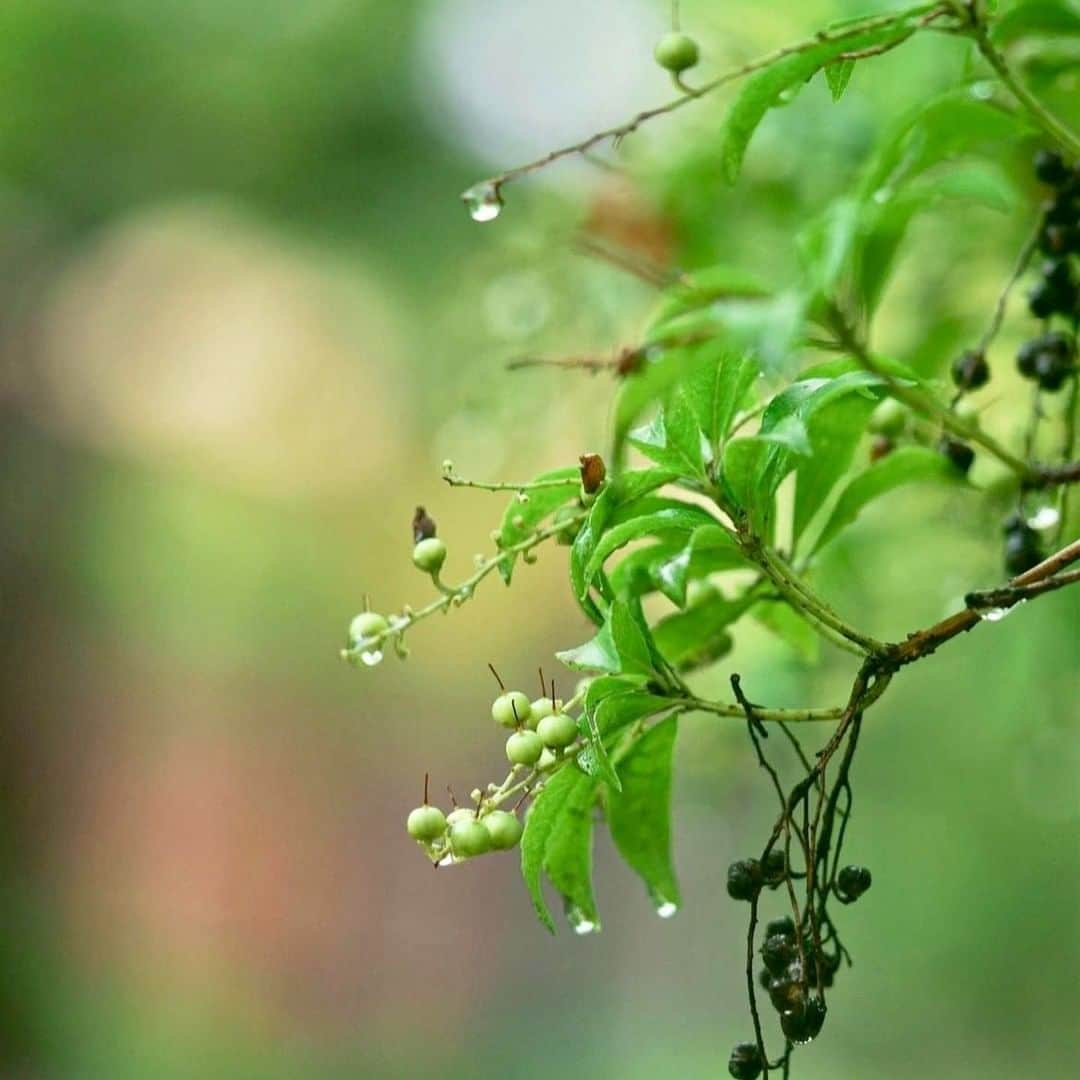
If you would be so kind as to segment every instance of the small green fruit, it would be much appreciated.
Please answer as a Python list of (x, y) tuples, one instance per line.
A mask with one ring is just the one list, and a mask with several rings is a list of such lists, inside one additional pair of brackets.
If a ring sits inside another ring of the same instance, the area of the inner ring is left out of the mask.
[(545, 717), (552, 715), (556, 710), (553, 706), (551, 699), (547, 697), (542, 697), (532, 702), (530, 708), (530, 716), (528, 721), (525, 726), (532, 730), (537, 730), (538, 723)]
[(565, 713), (558, 712), (542, 718), (539, 722), (537, 728), (537, 733), (545, 746), (552, 749), (562, 749), (573, 743), (578, 735), (577, 723), (574, 719)]
[(699, 59), (699, 48), (694, 39), (681, 32), (673, 31), (664, 35), (655, 46), (654, 56), (658, 64), (667, 70), (677, 74), (696, 65)]
[(413, 555), (413, 562), (421, 571), (434, 575), (440, 571), (445, 561), (447, 554), (446, 544), (436, 536), (418, 541), (414, 548)]
[(476, 819), (476, 812), (474, 808), (462, 806), (454, 809), (447, 817), (447, 822), (450, 827), (462, 821), (471, 820)]
[(383, 616), (374, 612), (361, 612), (352, 619), (348, 634), (351, 646), (355, 647), (366, 641), (376, 637), (388, 630), (389, 626), (387, 619)]
[(545, 748), (542, 753), (536, 765), (537, 770), (542, 772), (551, 769), (557, 763), (558, 759), (554, 753), (549, 749)]
[(444, 835), (447, 827), (447, 821), (441, 810), (433, 806), (425, 805), (416, 808), (409, 813), (406, 825), (409, 835), (418, 841), (426, 843), (431, 843)]
[(491, 850), (491, 836), (484, 824), (474, 817), (470, 820), (464, 820), (456, 822), (451, 826), (449, 835), (451, 849), (455, 856), (460, 858), (476, 856)]
[(506, 755), (511, 764), (528, 766), (536, 764), (544, 750), (544, 744), (540, 736), (535, 732), (525, 730), (516, 732), (509, 737), (506, 744)]
[(516, 846), (523, 834), (523, 826), (520, 820), (512, 813), (501, 810), (494, 810), (481, 820), (490, 835), (491, 847), (495, 850), (508, 850)]
[(871, 414), (868, 423), (868, 428), (872, 433), (893, 437), (902, 433), (906, 425), (908, 414), (907, 408), (900, 402), (890, 397), (881, 401)]
[(512, 729), (527, 724), (531, 715), (531, 705), (529, 699), (523, 692), (514, 690), (504, 693), (494, 700), (491, 710), (492, 718), (503, 727)]

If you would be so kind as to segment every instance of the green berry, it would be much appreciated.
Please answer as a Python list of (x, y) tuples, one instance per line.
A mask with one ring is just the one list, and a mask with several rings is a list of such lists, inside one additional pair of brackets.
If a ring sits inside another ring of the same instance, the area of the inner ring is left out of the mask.
[(474, 808), (461, 806), (454, 809), (447, 817), (448, 826), (452, 826), (458, 822), (476, 818), (476, 812)]
[(508, 850), (516, 846), (523, 834), (523, 826), (520, 820), (512, 813), (501, 810), (494, 810), (481, 820), (490, 835), (491, 847), (495, 850)]
[(440, 571), (445, 561), (447, 554), (446, 544), (436, 536), (418, 541), (414, 548), (413, 555), (413, 563), (422, 571), (434, 575)]
[(492, 845), (491, 836), (484, 824), (473, 816), (471, 819), (458, 821), (451, 825), (449, 835), (451, 848), (455, 856), (462, 857), (469, 857), (482, 854), (490, 850)]
[(868, 428), (872, 433), (889, 436), (896, 436), (902, 433), (906, 425), (908, 413), (907, 408), (900, 402), (893, 398), (889, 397), (880, 402), (871, 414), (868, 424)]
[(447, 821), (441, 810), (433, 806), (425, 805), (416, 808), (409, 813), (406, 825), (409, 835), (418, 841), (426, 843), (430, 843), (440, 838), (445, 833), (447, 826)]
[(374, 612), (361, 612), (352, 619), (349, 629), (349, 638), (351, 645), (355, 647), (366, 641), (376, 637), (388, 630), (389, 626), (387, 619), (383, 616)]
[(699, 48), (694, 39), (681, 32), (673, 31), (664, 35), (655, 46), (654, 56), (658, 64), (667, 70), (677, 74), (696, 65), (699, 59)]
[(538, 721), (543, 718), (551, 715), (557, 711), (549, 697), (542, 697), (531, 702), (531, 716)]
[(504, 693), (494, 700), (491, 710), (492, 718), (501, 726), (512, 729), (527, 724), (531, 714), (531, 705), (527, 695), (517, 690)]
[(577, 724), (575, 720), (565, 713), (558, 712), (542, 718), (539, 722), (537, 728), (537, 733), (545, 746), (552, 749), (562, 749), (574, 742), (578, 734)]
[(506, 744), (506, 755), (511, 764), (528, 766), (536, 764), (544, 750), (544, 745), (540, 736), (535, 732), (525, 730), (516, 732), (509, 737)]

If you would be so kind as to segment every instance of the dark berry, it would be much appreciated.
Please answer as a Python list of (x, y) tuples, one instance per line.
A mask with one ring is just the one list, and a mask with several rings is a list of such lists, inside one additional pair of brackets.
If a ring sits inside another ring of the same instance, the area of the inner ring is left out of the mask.
[(1031, 314), (1037, 318), (1043, 319), (1048, 318), (1054, 314), (1072, 315), (1077, 308), (1078, 291), (1076, 283), (1070, 279), (1059, 285), (1046, 280), (1042, 280), (1035, 285), (1028, 295), (1028, 304)]
[(966, 443), (947, 435), (942, 437), (939, 446), (940, 452), (945, 455), (960, 472), (966, 474), (970, 469), (975, 457), (974, 450)]
[(1080, 219), (1080, 204), (1077, 200), (1075, 193), (1071, 191), (1062, 191), (1053, 199), (1043, 205), (1044, 223), (1051, 225), (1059, 225), (1067, 227), (1075, 227)]
[(1050, 256), (1063, 256), (1080, 252), (1080, 227), (1049, 223), (1044, 226), (1039, 235), (1038, 245), (1041, 252)]
[(805, 990), (801, 982), (792, 980), (788, 975), (771, 978), (768, 989), (770, 1001), (775, 1009), (779, 1012), (801, 1008), (805, 998)]
[(820, 1033), (825, 1020), (826, 1008), (824, 1001), (816, 997), (806, 999), (802, 1006), (781, 1012), (781, 1027), (784, 1034), (792, 1043), (808, 1043)]
[(1049, 260), (1044, 263), (1041, 269), (1041, 275), (1045, 281), (1056, 287), (1066, 287), (1073, 282), (1072, 270), (1068, 260), (1063, 258), (1055, 260)]
[(762, 1070), (762, 1058), (758, 1046), (754, 1043), (740, 1043), (734, 1047), (729, 1058), (728, 1066), (729, 1074), (737, 1080), (756, 1080)]
[(773, 981), (773, 977), (766, 967), (760, 969), (758, 977), (759, 984), (764, 990), (768, 991)]
[(1020, 515), (1012, 514), (1006, 521), (1003, 527), (1005, 538), (1004, 560), (1006, 572), (1013, 576), (1023, 573), (1040, 563), (1043, 557), (1041, 552), (1038, 533), (1026, 523)]
[(852, 902), (868, 891), (872, 882), (872, 875), (868, 868), (856, 865), (847, 865), (840, 870), (837, 879), (837, 887), (842, 899), (848, 902)]
[(768, 922), (765, 929), (765, 934), (766, 938), (777, 935), (794, 939), (795, 935), (795, 926), (791, 916), (784, 916)]
[(990, 379), (990, 370), (984, 354), (981, 350), (966, 350), (957, 356), (953, 362), (951, 370), (953, 380), (956, 386), (964, 390), (974, 390), (984, 386)]
[(727, 892), (733, 899), (750, 901), (755, 897), (760, 889), (762, 881), (762, 873), (760, 863), (755, 859), (736, 861), (729, 866), (727, 874)]
[(778, 849), (772, 849), (761, 863), (764, 880), (767, 885), (775, 887), (781, 883), (786, 878), (787, 864), (785, 853)]
[(1061, 187), (1066, 185), (1072, 177), (1072, 171), (1058, 152), (1043, 149), (1037, 152), (1034, 159), (1034, 173), (1038, 180), (1051, 187)]
[(789, 937), (782, 935), (773, 935), (766, 938), (760, 950), (763, 962), (773, 975), (780, 976), (787, 968), (795, 954), (794, 942)]

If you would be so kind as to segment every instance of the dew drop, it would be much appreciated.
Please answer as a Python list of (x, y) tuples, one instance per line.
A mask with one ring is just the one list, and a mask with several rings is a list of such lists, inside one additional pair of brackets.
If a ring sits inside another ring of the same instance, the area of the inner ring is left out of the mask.
[(656, 905), (656, 914), (662, 919), (668, 919), (674, 916), (678, 910), (678, 905), (671, 901), (662, 901)]
[(981, 80), (972, 84), (969, 91), (972, 97), (977, 100), (984, 101), (991, 99), (994, 93), (994, 85), (991, 81)]
[(874, 202), (880, 205), (889, 201), (893, 195), (892, 189), (887, 187), (881, 187), (874, 192), (872, 198)]
[(566, 916), (570, 926), (574, 933), (581, 936), (599, 932), (600, 928), (599, 922), (591, 919), (577, 906), (569, 905), (566, 911)]
[(361, 652), (360, 657), (361, 661), (368, 667), (373, 667), (379, 664), (383, 658), (383, 652), (379, 648)]
[(1010, 612), (1011, 608), (991, 607), (990, 608), (978, 609), (977, 613), (983, 621), (994, 623), (1002, 621)]
[(1050, 503), (1045, 503), (1034, 508), (1025, 518), (1025, 522), (1031, 529), (1042, 530), (1053, 528), (1059, 523), (1060, 515), (1058, 508)]
[(503, 205), (498, 186), (490, 182), (482, 182), (466, 190), (461, 196), (472, 219), (477, 222), (487, 222), (497, 218)]

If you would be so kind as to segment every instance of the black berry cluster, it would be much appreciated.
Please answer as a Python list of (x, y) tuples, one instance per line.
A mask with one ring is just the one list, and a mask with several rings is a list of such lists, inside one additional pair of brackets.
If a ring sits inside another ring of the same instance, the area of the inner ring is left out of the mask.
[(1035, 566), (1043, 559), (1038, 532), (1028, 525), (1019, 513), (1014, 513), (1006, 519), (1003, 528), (1005, 543), (1004, 559), (1006, 571), (1013, 576), (1023, 573)]
[(1052, 197), (1045, 203), (1038, 247), (1048, 257), (1041, 269), (1039, 280), (1029, 294), (1029, 309), (1036, 318), (1045, 319), (1058, 315), (1074, 319), (1080, 311), (1080, 290), (1072, 264), (1073, 258), (1080, 253), (1080, 170), (1066, 163), (1058, 153), (1042, 150), (1035, 158), (1035, 174), (1040, 181), (1052, 189)]
[(1059, 331), (1050, 331), (1025, 342), (1018, 351), (1016, 359), (1018, 370), (1026, 378), (1037, 382), (1043, 391), (1057, 392), (1076, 369), (1075, 343), (1072, 337)]

